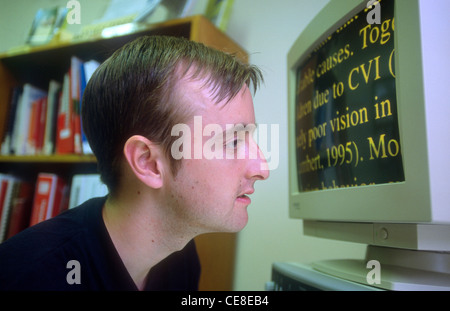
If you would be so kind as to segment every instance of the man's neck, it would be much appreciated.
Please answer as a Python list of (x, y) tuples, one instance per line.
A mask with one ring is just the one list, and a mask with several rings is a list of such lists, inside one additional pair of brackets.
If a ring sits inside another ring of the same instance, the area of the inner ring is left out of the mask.
[(131, 277), (140, 291), (145, 287), (147, 274), (151, 268), (172, 253), (183, 248), (193, 237), (188, 235), (173, 231), (173, 226), (168, 226), (167, 222), (168, 220), (161, 211), (162, 209), (147, 203), (152, 201), (148, 199), (136, 199), (130, 198), (122, 200), (112, 200), (108, 198), (102, 212), (104, 222), (113, 243)]

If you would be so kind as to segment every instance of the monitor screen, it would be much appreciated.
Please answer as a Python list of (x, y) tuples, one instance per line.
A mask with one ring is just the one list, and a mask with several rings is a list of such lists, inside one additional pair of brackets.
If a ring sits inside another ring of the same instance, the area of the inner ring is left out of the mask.
[(394, 38), (395, 32), (394, 1), (382, 0), (382, 19), (378, 20), (376, 14), (380, 8), (378, 2), (373, 9), (373, 17), (369, 15), (366, 7), (339, 26), (321, 42), (316, 44), (306, 58), (301, 61), (296, 72), (296, 120), (295, 124), (298, 184), (299, 192), (400, 182), (405, 180), (399, 131), (395, 79), (395, 53)]
[(448, 86), (448, 39), (450, 28), (446, 17), (435, 18), (437, 6), (444, 12), (449, 5), (445, 0), (437, 0), (438, 5), (425, 0), (341, 0), (329, 2), (298, 36), (287, 55), (288, 79), (289, 217), (303, 219), (304, 234), (377, 245), (418, 249), (450, 250), (450, 217), (448, 183), (450, 168), (448, 160), (450, 124), (447, 120), (449, 105), (445, 105), (442, 93)]

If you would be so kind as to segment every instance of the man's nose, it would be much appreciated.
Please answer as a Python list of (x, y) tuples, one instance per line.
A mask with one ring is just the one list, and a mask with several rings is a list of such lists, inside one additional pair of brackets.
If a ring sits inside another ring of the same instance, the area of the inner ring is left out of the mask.
[(251, 137), (250, 141), (251, 145), (250, 150), (250, 158), (249, 177), (254, 178), (258, 180), (264, 180), (268, 178), (270, 174), (269, 171), (269, 166), (267, 161), (263, 153), (256, 142)]

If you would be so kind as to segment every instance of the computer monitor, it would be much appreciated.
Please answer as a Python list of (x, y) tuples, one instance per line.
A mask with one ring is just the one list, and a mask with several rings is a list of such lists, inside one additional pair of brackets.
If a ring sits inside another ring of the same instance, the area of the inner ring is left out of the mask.
[[(441, 257), (450, 249), (450, 105), (445, 91), (449, 84), (450, 61), (448, 56), (450, 29), (447, 15), (450, 5), (448, 1), (394, 0), (331, 0), (298, 37), (288, 53), (289, 217), (303, 219), (305, 234), (319, 237), (357, 242), (370, 245), (366, 259), (383, 249), (392, 259), (396, 250), (410, 258), (411, 252)], [(416, 259), (421, 269), (433, 265), (422, 257)], [(448, 263), (436, 273), (449, 273), (450, 267)], [(450, 278), (441, 282), (445, 288), (450, 288)], [(397, 289), (392, 282), (383, 286), (392, 289)]]

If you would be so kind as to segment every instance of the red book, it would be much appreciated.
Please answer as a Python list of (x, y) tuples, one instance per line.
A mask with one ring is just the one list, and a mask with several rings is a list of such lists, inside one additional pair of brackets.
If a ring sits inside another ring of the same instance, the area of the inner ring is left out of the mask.
[(36, 135), (37, 136), (36, 143), (36, 153), (39, 154), (43, 153), (44, 140), (46, 123), (47, 121), (47, 97), (45, 97), (41, 99), (41, 101), (40, 114), (37, 126)]
[(1, 176), (4, 174), (0, 174), (0, 221), (1, 219), (3, 209), (3, 205), (5, 200), (7, 187), (8, 185), (8, 178), (4, 176)]
[(40, 173), (37, 179), (34, 198), (33, 201), (32, 213), (30, 221), (30, 226), (34, 225), (57, 215), (66, 208), (67, 185), (63, 179), (54, 174), (44, 173)]
[(47, 97), (43, 97), (34, 101), (31, 105), (30, 122), (28, 130), (26, 150), (26, 154), (32, 155), (41, 153), (43, 146), (44, 135), (46, 118), (46, 113)]
[(70, 92), (70, 74), (66, 74), (64, 77), (63, 89), (61, 94), (57, 118), (56, 145), (56, 153), (63, 154), (67, 154), (74, 153), (74, 140), (73, 117), (73, 113), (71, 97)]
[(25, 153), (30, 155), (34, 155), (36, 153), (37, 135), (37, 130), (39, 122), (40, 114), (41, 102), (41, 98), (34, 100), (31, 104), (29, 123), (26, 144), (26, 149)]
[(23, 230), (27, 228), (29, 224), (30, 220), (31, 211), (32, 193), (33, 189), (30, 183), (21, 181), (18, 187), (17, 193), (13, 199), (12, 197), (12, 208), (9, 223), (8, 230), (6, 238), (9, 238)]

